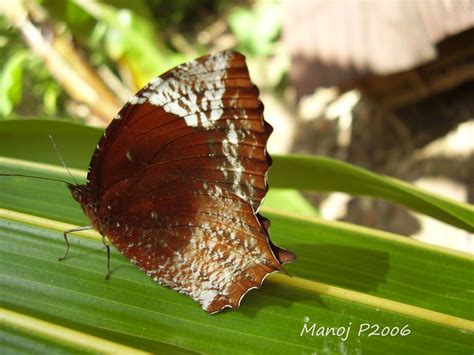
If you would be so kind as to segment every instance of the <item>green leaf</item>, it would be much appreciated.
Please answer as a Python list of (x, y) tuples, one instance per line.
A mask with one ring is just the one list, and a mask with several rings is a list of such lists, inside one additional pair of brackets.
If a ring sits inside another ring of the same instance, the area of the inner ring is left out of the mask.
[(61, 164), (57, 154), (50, 142), (49, 135), (53, 137), (60, 153), (69, 167), (85, 169), (88, 165), (94, 149), (103, 132), (103, 130), (69, 122), (50, 120), (24, 119), (26, 120), (10, 120), (1, 122), (0, 127), (0, 150), (1, 156), (38, 162), (56, 165), (60, 166)]
[[(474, 210), (473, 206), (458, 202), (430, 193), (398, 180), (385, 176), (378, 175), (340, 161), (321, 157), (309, 156), (291, 156), (273, 156), (274, 163), (269, 172), (270, 187), (320, 191), (339, 191), (357, 195), (363, 195), (386, 199), (403, 205), (416, 211), (469, 231), (474, 231)], [(6, 121), (0, 123), (0, 150), (3, 156), (51, 164), (60, 165), (60, 161), (50, 144), (48, 136), (52, 135), (60, 151), (69, 167), (86, 170), (95, 147), (102, 134), (102, 130), (71, 123), (52, 121), (24, 120), (22, 121)], [(17, 145), (19, 139), (23, 141), (28, 141), (28, 145)]]
[(74, 1), (49, 0), (47, 1), (42, 1), (41, 5), (45, 8), (49, 15), (53, 17), (56, 21), (65, 23), (69, 31), (73, 34), (75, 38), (79, 38), (83, 41), (86, 41), (88, 36), (89, 36), (95, 25), (95, 20)]
[(26, 51), (18, 51), (11, 56), (2, 66), (0, 73), (0, 116), (7, 116), (11, 114), (15, 105), (21, 102), (22, 96), (22, 86), (23, 88), (22, 80), (24, 63), (28, 56)]
[[(71, 245), (70, 256), (63, 262), (56, 261), (64, 252), (63, 231), (69, 227), (63, 222), (81, 225), (87, 222), (79, 206), (71, 197), (67, 188), (56, 182), (35, 180), (19, 177), (0, 177), (0, 272), (1, 302), (6, 311), (0, 311), (4, 326), (0, 330), (0, 337), (14, 339), (2, 347), (11, 351), (37, 345), (59, 352), (72, 348), (87, 352), (100, 352), (103, 346), (123, 346), (155, 353), (194, 352), (219, 353), (319, 353), (410, 354), (415, 353), (470, 354), (474, 345), (473, 301), (471, 291), (474, 287), (472, 275), (473, 261), (470, 256), (428, 245), (391, 234), (343, 223), (328, 222), (314, 217), (303, 217), (282, 211), (274, 204), (262, 211), (272, 221), (271, 234), (274, 242), (297, 253), (299, 259), (285, 268), (293, 277), (277, 274), (271, 275), (260, 290), (249, 292), (238, 311), (226, 311), (214, 316), (208, 315), (189, 298), (157, 285), (114, 250), (112, 254), (113, 275), (109, 281), (105, 281), (106, 257), (98, 233), (86, 232), (70, 237)], [(8, 158), (0, 158), (0, 173), (12, 172), (71, 179), (57, 164), (46, 137), (49, 132), (56, 137), (60, 151), (66, 153), (74, 176), (83, 180), (90, 156), (100, 132), (96, 129), (55, 122), (38, 122), (30, 129), (31, 122), (8, 121), (0, 124), (0, 153)], [(274, 184), (289, 186), (280, 177), (283, 169), (296, 186), (306, 181), (308, 187), (325, 174), (303, 166), (292, 165), (294, 169), (307, 169), (303, 171), (287, 171), (291, 157), (279, 157), (272, 167)], [(368, 336), (367, 332), (357, 336), (357, 329), (365, 323), (393, 329), (407, 327), (411, 333), (406, 336)], [(314, 336), (301, 330), (311, 329), (313, 322), (319, 327), (352, 327), (346, 341), (336, 335)], [(330, 170), (332, 179), (338, 181), (345, 171)], [(438, 200), (426, 199), (424, 203), (434, 206)], [(24, 161), (29, 151), (32, 162)], [(57, 329), (46, 334), (45, 329)], [(420, 199), (415, 193), (411, 200)], [(327, 180), (322, 186), (330, 188)], [(458, 219), (456, 209), (451, 212)]]
[(263, 208), (276, 208), (282, 211), (286, 211), (308, 216), (318, 216), (319, 213), (315, 207), (309, 202), (305, 199), (299, 191), (291, 189), (272, 189), (270, 193), (268, 193), (264, 200)]
[(239, 40), (239, 48), (247, 53), (265, 55), (271, 53), (274, 46), (273, 42), (277, 36), (280, 30), (281, 18), (281, 9), (279, 5), (269, 2), (263, 2), (256, 6), (254, 10), (250, 10), (242, 7), (237, 8), (229, 15), (228, 20), (229, 26), (231, 30)]
[(137, 0), (133, 2), (119, 1), (93, 2), (89, 1), (83, 2), (77, 2), (77, 5), (94, 17), (100, 25), (107, 24), (107, 29), (105, 39), (105, 47), (109, 55), (116, 61), (127, 64), (134, 77), (137, 87), (145, 85), (153, 77), (184, 61), (185, 57), (181, 54), (176, 54), (167, 49), (156, 31), (153, 19), (148, 15), (150, 12), (145, 1)]
[(340, 161), (321, 157), (305, 156), (282, 156), (274, 159), (275, 167), (270, 175), (270, 187), (297, 188), (303, 190), (334, 191), (345, 192), (356, 195), (363, 195), (381, 198), (401, 204), (416, 211), (469, 231), (474, 233), (474, 207), (463, 203), (453, 201), (443, 197), (427, 192), (396, 179), (376, 174)]

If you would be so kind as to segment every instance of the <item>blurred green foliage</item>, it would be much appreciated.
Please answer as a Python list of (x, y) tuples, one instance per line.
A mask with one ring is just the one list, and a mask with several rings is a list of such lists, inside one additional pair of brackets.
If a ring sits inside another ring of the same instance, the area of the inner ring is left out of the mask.
[(35, 56), (31, 54), (28, 47), (23, 42), (19, 33), (8, 24), (4, 17), (0, 16), (0, 50), (2, 58), (0, 70), (0, 118), (12, 118), (20, 116), (34, 116), (41, 113), (50, 116), (65, 116), (66, 112), (64, 107), (66, 96), (63, 91), (50, 74), (42, 62)]
[(235, 35), (239, 40), (239, 49), (246, 53), (258, 55), (267, 55), (273, 52), (275, 43), (274, 42), (280, 31), (281, 16), (280, 7), (275, 3), (270, 2), (266, 3), (260, 3), (255, 9), (251, 9), (244, 7), (238, 7), (231, 13), (228, 19), (230, 28)]
[[(229, 0), (210, 0), (200, 1), (180, 0), (176, 1), (148, 0), (65, 1), (61, 0), (35, 0), (36, 5), (46, 14), (46, 22), (37, 25), (45, 37), (61, 36), (72, 43), (78, 53), (95, 68), (106, 67), (132, 92), (144, 85), (153, 77), (162, 73), (174, 66), (190, 59), (217, 49), (222, 49), (222, 37), (233, 38), (229, 45), (249, 56), (269, 56), (274, 52), (280, 29), (280, 15), (273, 1), (262, 1), (255, 4), (248, 2), (233, 2)], [(68, 106), (68, 96), (51, 75), (46, 67), (30, 50), (22, 39), (20, 33), (0, 14), (0, 46), (2, 57), (0, 103), (0, 116), (4, 118), (23, 116), (73, 116), (77, 113)], [(224, 23), (223, 33), (210, 34), (211, 40), (202, 42), (198, 35), (217, 23)]]
[(0, 73), (3, 90), (1, 91), (0, 104), (0, 111), (3, 116), (11, 114), (14, 105), (18, 104), (21, 100), (22, 94), (22, 85), (18, 85), (16, 84), (22, 81), (24, 63), (27, 57), (27, 51), (21, 50), (13, 54), (5, 63), (2, 72)]

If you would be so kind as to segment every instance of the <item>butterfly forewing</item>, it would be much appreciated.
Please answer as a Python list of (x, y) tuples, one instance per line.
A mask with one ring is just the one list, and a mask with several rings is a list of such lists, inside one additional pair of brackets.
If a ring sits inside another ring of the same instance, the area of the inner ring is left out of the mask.
[(268, 236), (268, 222), (257, 213), (267, 189), (266, 176), (271, 160), (265, 150), (266, 143), (272, 129), (263, 119), (263, 106), (258, 98), (258, 89), (251, 83), (244, 57), (236, 52), (228, 51), (204, 57), (177, 67), (150, 82), (127, 103), (107, 129), (93, 156), (88, 177), (87, 197), (83, 199), (89, 216), (99, 231), (107, 235), (118, 249), (158, 282), (191, 296), (210, 312), (215, 312), (226, 306), (237, 307), (242, 297), (248, 290), (259, 286), (268, 273), (282, 269), (280, 255), (285, 255), (291, 260), (291, 254), (272, 245)]

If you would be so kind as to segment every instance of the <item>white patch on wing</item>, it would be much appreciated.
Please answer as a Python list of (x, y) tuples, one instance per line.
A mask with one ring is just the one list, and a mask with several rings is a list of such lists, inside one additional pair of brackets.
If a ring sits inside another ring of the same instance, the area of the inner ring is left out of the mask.
[(138, 104), (143, 104), (146, 100), (146, 98), (144, 97), (133, 96), (129, 101), (129, 103), (133, 105)]
[(235, 129), (232, 129), (231, 131), (230, 129), (227, 136), (230, 143), (234, 144), (238, 144), (238, 137), (236, 132)]
[[(222, 117), (224, 111), (222, 110), (223, 104), (222, 100), (225, 90), (225, 85), (223, 81), (225, 77), (225, 71), (232, 52), (226, 51), (209, 56), (205, 62), (191, 61), (177, 67), (173, 70), (172, 77), (164, 80), (159, 77), (154, 78), (140, 93), (130, 99), (129, 103), (133, 105), (147, 102), (152, 105), (161, 106), (168, 112), (184, 118), (187, 126), (198, 127), (200, 122), (204, 128), (210, 129), (214, 126), (214, 122), (218, 120)], [(195, 93), (202, 93), (201, 102)], [(198, 119), (197, 113), (199, 113), (200, 121)], [(207, 111), (210, 107), (211, 111)]]
[(198, 124), (198, 118), (197, 114), (193, 114), (184, 117), (187, 125), (190, 126), (197, 126)]

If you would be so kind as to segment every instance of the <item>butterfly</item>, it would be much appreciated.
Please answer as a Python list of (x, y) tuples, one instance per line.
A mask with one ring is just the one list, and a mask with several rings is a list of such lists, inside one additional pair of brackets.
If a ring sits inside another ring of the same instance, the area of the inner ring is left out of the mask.
[(156, 282), (195, 299), (208, 313), (215, 313), (227, 307), (238, 308), (243, 296), (251, 289), (260, 287), (266, 276), (275, 271), (285, 272), (281, 264), (295, 260), (294, 254), (273, 244), (269, 236), (269, 221), (258, 212), (268, 188), (266, 175), (272, 160), (266, 150), (266, 143), (273, 128), (263, 119), (263, 106), (259, 99), (259, 91), (251, 82), (244, 55), (233, 51), (225, 51), (199, 58), (178, 66), (155, 78), (128, 101), (106, 129), (92, 157), (85, 185), (68, 184), (71, 194), (80, 204), (94, 228), (109, 239), (118, 250)]

